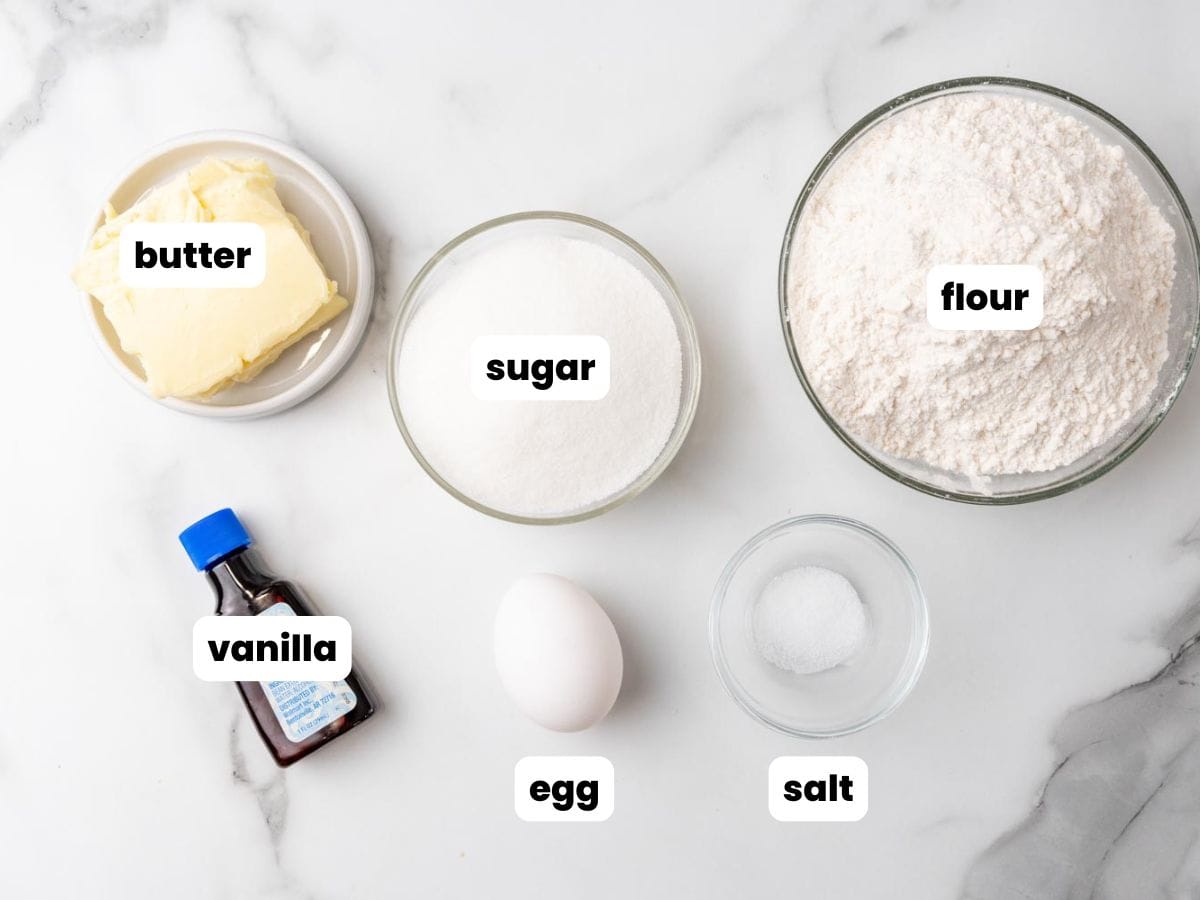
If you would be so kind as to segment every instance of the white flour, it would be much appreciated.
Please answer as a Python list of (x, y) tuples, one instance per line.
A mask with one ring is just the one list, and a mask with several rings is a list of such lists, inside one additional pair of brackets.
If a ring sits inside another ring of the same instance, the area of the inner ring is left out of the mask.
[[(631, 264), (604, 247), (582, 240), (557, 237), (514, 237), (500, 243), (465, 261), (416, 312), (407, 330), (397, 369), (397, 395), (410, 435), (432, 466), (459, 491), (493, 509), (530, 518), (562, 515), (590, 507), (627, 487), (652, 465), (672, 433), (681, 405), (682, 350), (666, 301), (648, 279)], [(469, 385), (467, 361), (472, 342), (481, 335), (550, 335), (555, 334), (599, 335), (609, 341), (612, 377), (608, 396), (598, 401), (489, 401), (476, 398)]]
[[(849, 433), (887, 453), (969, 475), (1046, 471), (1074, 461), (1113, 436), (1148, 400), (1167, 355), (1169, 297), (1174, 275), (1173, 230), (1146, 194), (1118, 147), (1105, 146), (1080, 122), (1041, 104), (1014, 98), (958, 94), (930, 100), (893, 116), (850, 148), (815, 195), (796, 230), (788, 276), (790, 323), (805, 372), (827, 408)], [(1041, 327), (1027, 332), (954, 332), (933, 330), (925, 320), (924, 281), (932, 265), (947, 264), (1034, 264), (1044, 271), (1045, 316)]]

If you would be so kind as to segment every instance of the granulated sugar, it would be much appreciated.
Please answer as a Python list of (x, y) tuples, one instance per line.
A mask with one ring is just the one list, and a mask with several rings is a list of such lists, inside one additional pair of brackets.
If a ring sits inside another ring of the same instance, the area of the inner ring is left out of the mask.
[[(968, 475), (1046, 471), (1074, 461), (1116, 434), (1149, 399), (1167, 355), (1169, 298), (1174, 276), (1174, 232), (1144, 190), (1118, 147), (1106, 146), (1081, 122), (1042, 104), (1011, 97), (955, 94), (927, 101), (892, 116), (850, 148), (814, 194), (796, 230), (788, 275), (789, 319), (802, 364), (821, 401), (849, 433), (882, 451)], [(986, 332), (936, 331), (926, 323), (925, 274), (939, 264), (1029, 264), (1043, 270), (1045, 290), (1045, 320), (1033, 331)]]
[[(630, 485), (652, 465), (672, 434), (681, 406), (682, 352), (675, 325), (663, 297), (645, 275), (609, 249), (583, 240), (552, 236), (512, 237), (463, 262), (417, 311), (408, 327), (396, 371), (397, 398), (409, 433), (428, 462), (456, 489), (482, 504), (513, 515), (533, 517), (559, 516), (597, 505)], [(482, 335), (597, 335), (609, 341), (612, 380), (606, 398), (593, 401), (503, 401), (478, 399), (470, 388), (466, 364), (472, 342)]]
[(762, 591), (753, 612), (753, 631), (758, 650), (767, 661), (780, 668), (799, 674), (811, 674), (829, 669), (846, 661), (864, 645), (867, 633), (867, 620), (864, 606), (852, 584), (840, 573), (818, 566), (802, 566), (784, 572), (774, 578)]

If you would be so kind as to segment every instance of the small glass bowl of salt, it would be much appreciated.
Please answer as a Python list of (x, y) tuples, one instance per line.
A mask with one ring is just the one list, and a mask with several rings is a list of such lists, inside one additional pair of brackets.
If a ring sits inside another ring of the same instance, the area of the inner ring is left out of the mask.
[(717, 583), (712, 600), (709, 634), (715, 666), (728, 693), (753, 718), (782, 733), (805, 738), (831, 738), (857, 732), (887, 717), (905, 699), (919, 678), (927, 654), (929, 631), (926, 600), (915, 571), (901, 551), (883, 535), (861, 522), (834, 516), (818, 515), (787, 519), (752, 537), (730, 560)]

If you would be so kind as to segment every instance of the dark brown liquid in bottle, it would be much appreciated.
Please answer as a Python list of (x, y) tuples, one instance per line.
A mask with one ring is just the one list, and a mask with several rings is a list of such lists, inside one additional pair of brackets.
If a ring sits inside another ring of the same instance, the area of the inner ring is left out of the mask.
[[(257, 615), (279, 603), (284, 603), (298, 616), (318, 614), (296, 587), (262, 570), (254, 550), (244, 548), (210, 567), (206, 573), (218, 597), (216, 615)], [(348, 712), (298, 741), (294, 741), (284, 731), (261, 683), (255, 682), (238, 682), (237, 686), (259, 734), (279, 766), (286, 767), (308, 755), (363, 722), (374, 713), (375, 703), (371, 695), (352, 670), (343, 680), (356, 697), (355, 705)]]

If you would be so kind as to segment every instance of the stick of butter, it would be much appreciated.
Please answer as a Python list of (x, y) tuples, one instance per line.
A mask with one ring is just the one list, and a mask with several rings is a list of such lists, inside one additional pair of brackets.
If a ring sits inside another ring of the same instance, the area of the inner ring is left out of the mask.
[[(236, 382), (251, 380), (296, 341), (327, 324), (350, 305), (327, 277), (313, 250), (308, 232), (284, 208), (276, 192), (274, 175), (262, 160), (222, 160), (210, 158), (151, 192), (120, 215), (110, 206), (73, 274), (75, 283), (99, 302), (126, 352), (140, 360), (149, 390), (155, 397), (206, 398)], [(128, 288), (119, 276), (119, 236), (126, 223), (139, 222), (251, 222), (262, 226), (266, 237), (266, 278), (254, 288)]]

